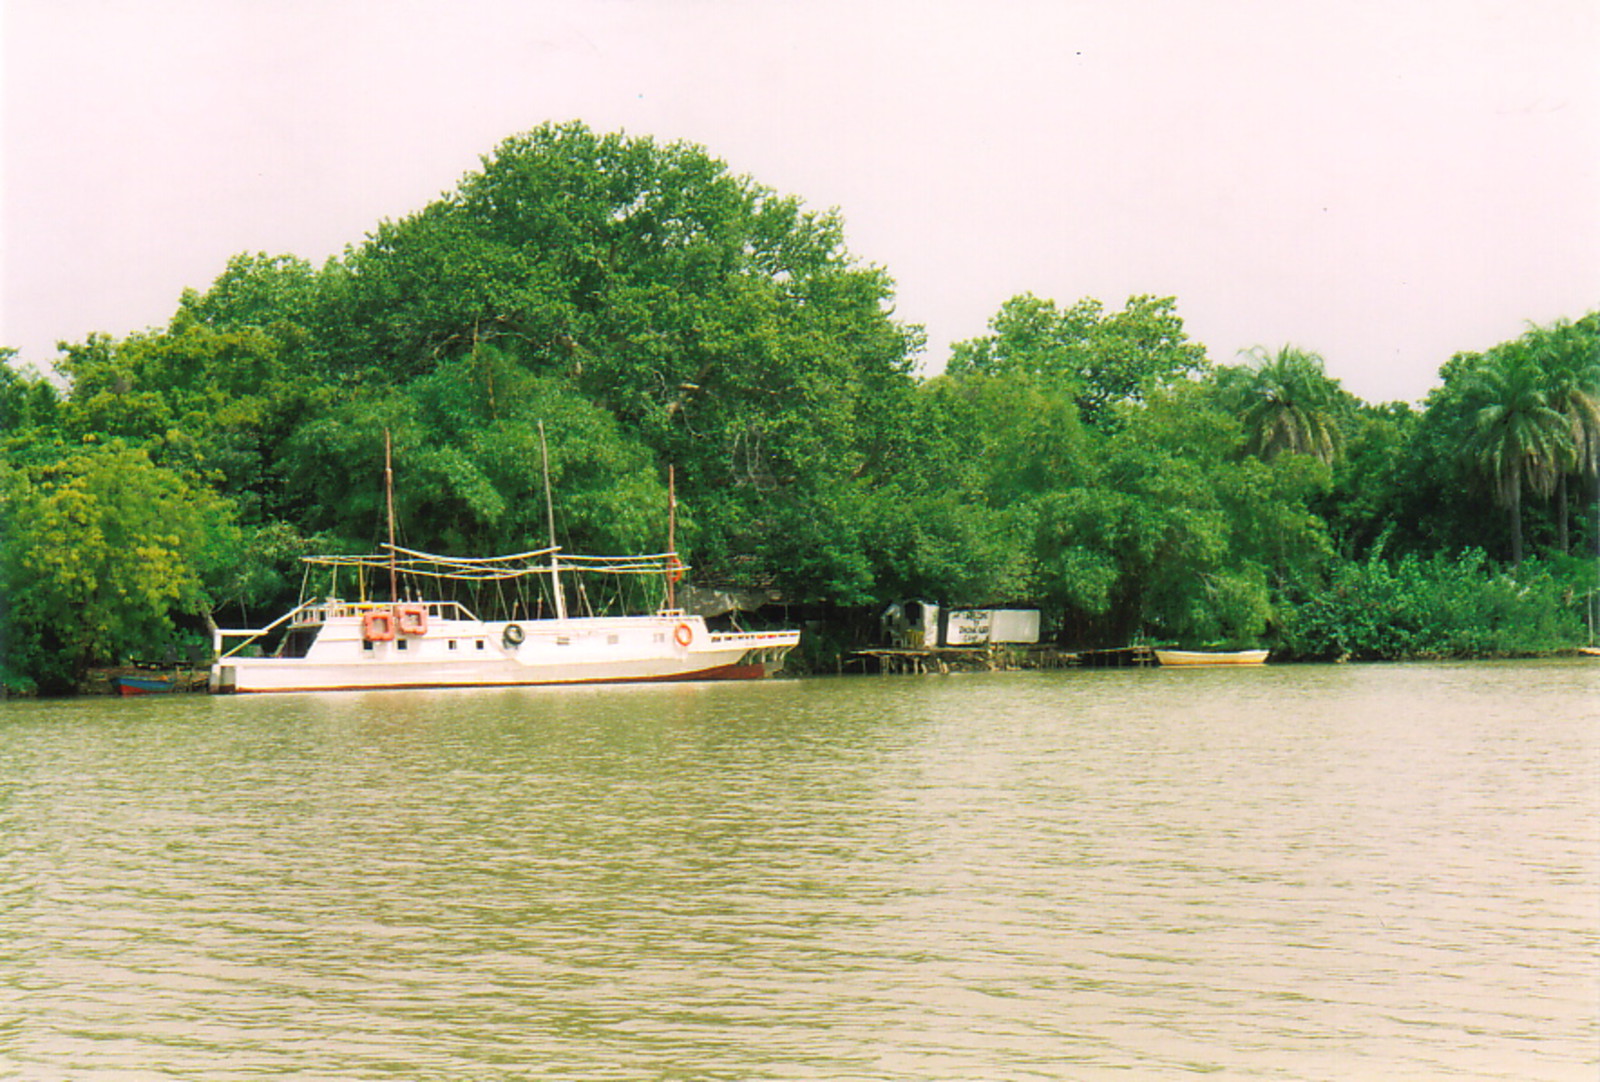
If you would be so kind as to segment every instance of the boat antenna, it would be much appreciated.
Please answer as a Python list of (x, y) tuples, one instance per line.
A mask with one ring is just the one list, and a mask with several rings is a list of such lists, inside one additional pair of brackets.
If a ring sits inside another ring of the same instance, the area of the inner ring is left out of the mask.
[(538, 426), (540, 441), (547, 516), (551, 554), (550, 572), (557, 619), (566, 620), (565, 604), (560, 583), (557, 544), (549, 466), (549, 458), (544, 423), (540, 419)]
[(390, 430), (386, 427), (384, 431), (385, 445), (385, 464), (384, 477), (386, 497), (389, 558), (389, 569), (391, 609), (398, 605), (396, 561), (396, 547), (391, 438)]

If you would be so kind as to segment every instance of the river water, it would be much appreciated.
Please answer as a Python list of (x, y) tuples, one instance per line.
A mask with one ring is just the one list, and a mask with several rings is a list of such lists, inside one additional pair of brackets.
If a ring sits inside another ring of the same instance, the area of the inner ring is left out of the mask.
[(830, 678), (755, 684), (0, 703), (0, 1075), (24, 1079), (1129, 1079), (1215, 1075), (1259, 1079), (1585, 1079), (1600, 1071), (1600, 663), (1554, 662)]

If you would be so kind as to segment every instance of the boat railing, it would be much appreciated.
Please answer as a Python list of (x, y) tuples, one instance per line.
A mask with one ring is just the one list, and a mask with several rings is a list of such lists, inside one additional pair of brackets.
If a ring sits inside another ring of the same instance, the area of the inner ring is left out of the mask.
[[(287, 623), (294, 627), (316, 626), (336, 618), (358, 618), (371, 611), (384, 611), (396, 607), (392, 602), (346, 602), (333, 598), (304, 602), (264, 627), (252, 629), (214, 629), (213, 648), (218, 661), (232, 657), (258, 639)], [(453, 601), (431, 601), (411, 603), (423, 607), (431, 619), (476, 621), (476, 617), (461, 603)], [(224, 640), (237, 638), (242, 640), (224, 652)]]
[(300, 606), (307, 618), (297, 621), (297, 626), (310, 626), (323, 623), (330, 619), (343, 618), (359, 618), (370, 612), (384, 612), (399, 607), (418, 607), (424, 609), (430, 619), (477, 621), (477, 617), (461, 603), (454, 601), (428, 601), (402, 602), (372, 601), (348, 602), (337, 599), (330, 599)]
[(732, 640), (738, 640), (744, 642), (763, 642), (781, 640), (792, 640), (797, 638), (798, 633), (794, 631), (779, 631), (775, 632), (713, 632), (710, 636), (711, 641), (716, 642)]
[[(324, 607), (327, 603), (323, 601), (309, 601), (301, 604), (262, 628), (254, 629), (233, 629), (213, 628), (213, 648), (219, 662), (233, 656), (256, 640), (292, 620), (297, 616), (312, 609)], [(238, 638), (242, 640), (229, 650), (224, 651), (223, 647), (225, 640), (231, 638)]]

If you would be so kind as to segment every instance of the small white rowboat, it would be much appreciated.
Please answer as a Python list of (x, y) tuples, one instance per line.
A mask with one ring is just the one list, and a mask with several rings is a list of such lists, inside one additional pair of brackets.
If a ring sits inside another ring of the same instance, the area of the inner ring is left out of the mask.
[(1262, 665), (1266, 660), (1270, 651), (1264, 649), (1229, 652), (1206, 652), (1157, 649), (1155, 653), (1159, 664), (1164, 667), (1169, 666), (1185, 667), (1190, 666), (1217, 666)]

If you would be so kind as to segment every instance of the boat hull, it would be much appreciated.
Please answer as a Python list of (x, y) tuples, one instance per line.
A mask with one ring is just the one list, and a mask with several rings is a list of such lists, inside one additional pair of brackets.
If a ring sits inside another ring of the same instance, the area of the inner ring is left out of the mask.
[(1213, 652), (1166, 650), (1157, 649), (1155, 653), (1159, 664), (1164, 667), (1235, 666), (1264, 665), (1269, 653), (1268, 649), (1227, 652)]
[(112, 682), (119, 694), (123, 696), (134, 696), (172, 693), (176, 682), (170, 678), (119, 676), (112, 678)]
[(319, 624), (314, 644), (300, 657), (227, 657), (213, 667), (210, 684), (215, 693), (248, 693), (479, 687), (759, 679), (777, 672), (800, 632), (709, 633), (700, 617), (672, 615), (490, 623), (474, 621), (433, 621), (423, 633), (370, 642), (358, 617), (335, 615)]

